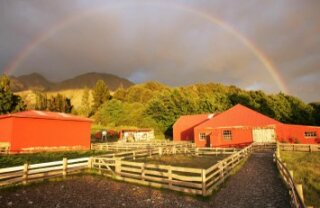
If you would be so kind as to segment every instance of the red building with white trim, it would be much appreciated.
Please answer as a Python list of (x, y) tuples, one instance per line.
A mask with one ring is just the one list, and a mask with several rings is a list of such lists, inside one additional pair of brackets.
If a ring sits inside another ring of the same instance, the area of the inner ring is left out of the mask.
[(202, 114), (198, 115), (188, 115), (182, 116), (177, 120), (173, 126), (173, 136), (174, 140), (181, 141), (193, 141), (194, 139), (194, 128), (199, 125), (205, 122), (210, 119), (215, 115), (213, 114)]
[(76, 149), (90, 149), (90, 131), (92, 120), (87, 118), (84, 118), (63, 113), (50, 112), (44, 111), (38, 111), (30, 110), (32, 111), (27, 111), (3, 115), (0, 116), (0, 143), (8, 143), (10, 153), (14, 153), (38, 151)]
[[(183, 122), (186, 121), (188, 116), (183, 116), (173, 125), (174, 136), (174, 141), (184, 140), (184, 136), (181, 132), (191, 132), (191, 128), (193, 131), (193, 136), (190, 140), (195, 142), (198, 147), (224, 147), (248, 145), (253, 142), (273, 142), (277, 141), (284, 142), (306, 143), (311, 144), (319, 142), (320, 127), (299, 125), (284, 124), (255, 111), (242, 105), (239, 104), (226, 111), (211, 117), (211, 118), (191, 127), (189, 125), (184, 125)], [(192, 120), (193, 115), (188, 118)]]

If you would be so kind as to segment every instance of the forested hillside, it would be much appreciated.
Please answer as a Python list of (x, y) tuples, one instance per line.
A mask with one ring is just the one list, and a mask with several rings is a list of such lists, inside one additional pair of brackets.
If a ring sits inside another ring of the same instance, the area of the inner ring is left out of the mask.
[[(65, 96), (59, 93), (50, 95), (45, 92), (34, 91), (36, 103), (29, 106), (27, 99), (13, 94), (10, 90), (10, 80), (6, 77), (1, 77), (1, 89), (0, 100), (5, 108), (1, 110), (1, 114), (5, 113), (23, 110), (26, 108), (31, 109), (69, 112), (80, 115), (94, 118), (95, 124), (103, 128), (138, 127), (150, 127), (155, 129), (157, 134), (172, 136), (172, 126), (180, 115), (222, 112), (239, 103), (244, 105), (275, 119), (285, 123), (312, 125), (320, 125), (320, 103), (315, 103), (307, 104), (295, 97), (281, 93), (275, 94), (267, 94), (262, 91), (246, 91), (234, 86), (227, 86), (220, 84), (209, 83), (207, 84), (194, 84), (189, 86), (177, 87), (170, 87), (157, 82), (148, 82), (132, 86), (126, 89), (121, 87), (111, 94), (107, 85), (103, 80), (98, 80), (94, 88), (86, 88), (80, 93), (69, 96)], [(78, 101), (77, 106), (73, 106), (76, 97)]]
[(281, 93), (268, 95), (262, 91), (246, 91), (234, 86), (227, 86), (220, 84), (208, 83), (210, 84), (198, 84), (182, 87), (171, 88), (160, 83), (154, 82), (148, 82), (142, 84), (136, 85), (126, 89), (121, 88), (116, 91), (111, 99), (103, 104), (94, 115), (96, 122), (110, 127), (125, 126), (152, 127), (161, 132), (171, 136), (172, 126), (176, 119), (182, 115), (190, 114), (209, 113), (222, 112), (239, 103), (249, 107), (275, 119), (285, 123), (315, 125), (319, 125), (319, 104), (307, 104), (295, 97)]

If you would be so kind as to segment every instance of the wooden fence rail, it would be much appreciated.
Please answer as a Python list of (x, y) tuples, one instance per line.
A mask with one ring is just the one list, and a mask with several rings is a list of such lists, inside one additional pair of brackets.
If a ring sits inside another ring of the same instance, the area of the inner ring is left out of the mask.
[[(304, 198), (303, 193), (302, 186), (301, 184), (297, 184), (294, 182), (293, 175), (293, 171), (288, 170), (286, 163), (283, 162), (281, 158), (280, 150), (282, 150), (281, 146), (284, 144), (278, 143), (277, 142), (277, 146), (276, 151), (274, 155), (274, 159), (282, 179), (286, 185), (289, 190), (289, 192), (291, 199), (291, 203), (293, 207), (300, 208), (305, 208), (307, 207), (304, 202)], [(284, 150), (288, 152), (288, 149)]]
[(285, 151), (293, 151), (310, 152), (319, 152), (320, 150), (320, 145), (318, 144), (293, 144), (279, 143), (279, 146), (280, 150)]
[[(212, 193), (212, 191), (228, 177), (233, 169), (237, 165), (252, 152), (252, 145), (251, 145), (239, 151), (234, 148), (228, 148), (224, 149), (220, 148), (202, 148), (170, 147), (160, 147), (147, 150), (133, 151), (111, 154), (106, 155), (102, 157), (93, 157), (92, 162), (92, 168), (97, 170), (105, 175), (113, 177), (118, 180), (126, 181), (160, 188), (165, 188), (177, 191), (194, 194), (206, 196)], [(163, 165), (158, 165), (132, 161), (127, 161), (136, 159), (139, 157), (146, 157), (155, 155), (170, 154), (176, 154), (179, 153), (186, 153), (196, 155), (207, 155), (228, 154), (229, 156), (223, 160), (207, 169), (194, 168)]]
[[(184, 145), (174, 145), (158, 146), (146, 149), (135, 149), (124, 152), (117, 152), (96, 157), (75, 159), (71, 159), (67, 160), (66, 158), (61, 161), (37, 164), (27, 164), (20, 166), (0, 169), (0, 187), (18, 183), (27, 183), (36, 180), (40, 180), (46, 178), (64, 176), (78, 170), (92, 169), (96, 170), (100, 173), (119, 180), (156, 187), (169, 189), (182, 192), (206, 196), (210, 194), (219, 184), (223, 183), (237, 165), (251, 154), (256, 148), (253, 144), (240, 150), (235, 148), (197, 148), (182, 144)], [(224, 154), (229, 156), (222, 160), (207, 169), (151, 164), (135, 161), (136, 159), (148, 157), (165, 155), (166, 154), (170, 155), (175, 154), (189, 154), (199, 156)]]
[(167, 142), (143, 142), (125, 143), (121, 142), (107, 143), (96, 143), (91, 145), (91, 149), (94, 150), (117, 151), (115, 152), (122, 151), (128, 151), (136, 149), (147, 149), (159, 147), (173, 147), (173, 146), (181, 148), (182, 147), (187, 147), (191, 148), (196, 146), (192, 143), (188, 142), (169, 142), (165, 141)]
[(222, 183), (226, 180), (227, 177), (229, 177), (232, 171), (237, 165), (251, 154), (253, 150), (253, 145), (251, 145), (247, 147), (233, 154), (232, 154), (223, 160), (212, 166), (204, 171), (203, 178), (204, 179), (203, 184), (203, 193), (202, 193), (204, 196), (209, 195)]
[(253, 149), (255, 152), (259, 151), (263, 151), (268, 150), (275, 151), (277, 146), (277, 143), (273, 142), (275, 143), (259, 143), (255, 142), (254, 144), (253, 142)]
[(37, 164), (25, 164), (21, 166), (12, 167), (8, 168), (4, 168), (0, 169), (0, 187), (10, 185), (21, 183), (25, 184), (29, 182), (32, 182), (37, 180), (41, 180), (54, 177), (63, 176), (65, 177), (68, 174), (81, 170), (88, 168), (88, 163), (89, 159), (87, 156), (86, 158), (70, 159), (64, 158), (63, 160), (59, 161), (50, 162)]

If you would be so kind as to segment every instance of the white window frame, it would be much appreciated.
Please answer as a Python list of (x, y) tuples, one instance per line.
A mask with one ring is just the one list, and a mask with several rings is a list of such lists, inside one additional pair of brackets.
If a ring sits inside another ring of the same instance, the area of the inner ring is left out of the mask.
[(199, 135), (199, 140), (204, 141), (206, 141), (207, 137), (207, 133), (203, 132), (200, 132)]
[(315, 131), (305, 131), (304, 133), (304, 137), (307, 138), (316, 138), (317, 136), (317, 132)]
[(223, 132), (223, 139), (226, 140), (232, 140), (232, 131), (230, 130), (223, 130), (222, 134)]

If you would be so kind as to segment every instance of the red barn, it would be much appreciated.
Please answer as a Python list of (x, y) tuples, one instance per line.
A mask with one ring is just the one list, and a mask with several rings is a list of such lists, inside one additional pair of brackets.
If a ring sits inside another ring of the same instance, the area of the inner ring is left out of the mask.
[(0, 116), (0, 143), (8, 143), (10, 147), (10, 153), (16, 153), (35, 150), (34, 151), (61, 149), (90, 149), (90, 131), (92, 120), (87, 118), (84, 118), (63, 113), (47, 112), (30, 110), (32, 111), (28, 111), (10, 114)]
[[(284, 124), (246, 107), (239, 104), (226, 111), (215, 116), (211, 119), (205, 121), (193, 127), (194, 134), (192, 139), (198, 147), (203, 147), (207, 146), (216, 147), (221, 147), (240, 146), (249, 144), (253, 142), (273, 142), (277, 141), (303, 143), (315, 143), (319, 142), (320, 127), (297, 125), (292, 125)], [(185, 128), (185, 131), (190, 131), (190, 128)], [(184, 130), (180, 128), (179, 131), (183, 132)], [(176, 125), (173, 126), (175, 132)], [(188, 117), (192, 119), (192, 116)], [(180, 126), (184, 126), (181, 123)]]
[(173, 126), (173, 140), (176, 141), (193, 141), (194, 137), (194, 128), (199, 125), (210, 119), (215, 115), (213, 114), (201, 114), (197, 115), (190, 115), (182, 116), (177, 120)]

